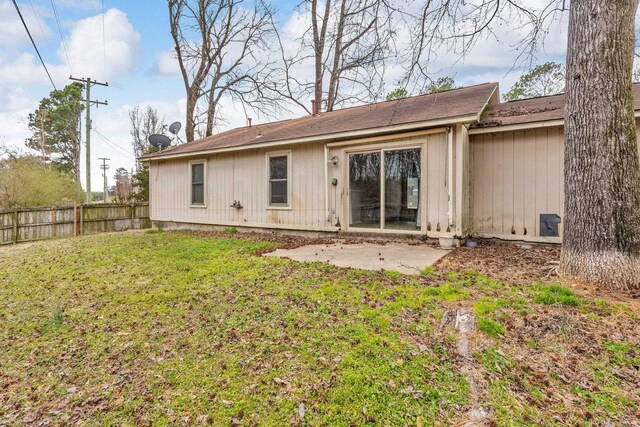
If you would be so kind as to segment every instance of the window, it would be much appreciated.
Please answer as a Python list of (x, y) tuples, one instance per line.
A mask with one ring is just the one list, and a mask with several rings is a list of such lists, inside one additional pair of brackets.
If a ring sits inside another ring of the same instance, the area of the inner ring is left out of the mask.
[(205, 176), (205, 166), (203, 162), (197, 163), (191, 163), (191, 205), (199, 205), (204, 206), (205, 204), (204, 198)]
[(268, 182), (268, 203), (269, 207), (289, 207), (289, 202), (290, 196), (289, 192), (290, 188), (289, 184), (290, 164), (290, 152), (280, 152), (267, 154)]

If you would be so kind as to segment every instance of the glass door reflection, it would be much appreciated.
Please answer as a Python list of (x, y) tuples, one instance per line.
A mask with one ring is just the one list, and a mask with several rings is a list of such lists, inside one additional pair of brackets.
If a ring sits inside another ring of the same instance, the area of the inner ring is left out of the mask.
[(381, 228), (381, 152), (364, 153), (349, 154), (349, 226), (356, 228)]
[(420, 154), (420, 149), (404, 149), (402, 150), (384, 151), (385, 196), (384, 215), (384, 228), (392, 230), (420, 230)]

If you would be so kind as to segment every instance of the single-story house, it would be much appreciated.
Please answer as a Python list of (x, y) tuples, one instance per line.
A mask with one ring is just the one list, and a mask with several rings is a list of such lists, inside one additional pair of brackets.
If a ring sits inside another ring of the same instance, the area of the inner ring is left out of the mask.
[[(239, 229), (258, 229), (344, 233), (414, 234), (436, 238), (474, 236), (540, 242), (561, 242), (563, 217), (564, 95), (559, 95), (500, 103), (498, 83), (487, 83), (448, 91), (342, 109), (294, 119), (237, 128), (140, 158), (150, 164), (150, 218), (157, 225), (176, 228), (235, 227)], [(640, 85), (634, 85), (637, 117), (640, 109)]]

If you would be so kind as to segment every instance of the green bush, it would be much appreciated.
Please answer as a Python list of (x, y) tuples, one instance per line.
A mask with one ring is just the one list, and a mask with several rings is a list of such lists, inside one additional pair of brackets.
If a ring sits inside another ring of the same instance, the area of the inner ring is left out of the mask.
[(21, 208), (74, 204), (82, 201), (83, 193), (79, 184), (74, 181), (70, 173), (60, 171), (56, 166), (44, 163), (40, 158), (33, 156), (24, 156), (0, 160), (0, 209)]

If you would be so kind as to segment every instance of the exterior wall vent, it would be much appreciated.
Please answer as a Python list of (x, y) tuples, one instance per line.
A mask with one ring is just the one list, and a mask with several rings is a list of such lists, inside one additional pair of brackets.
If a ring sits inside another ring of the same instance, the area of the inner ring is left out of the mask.
[(540, 236), (549, 237), (558, 237), (559, 235), (558, 224), (561, 223), (561, 217), (556, 214), (540, 214)]

